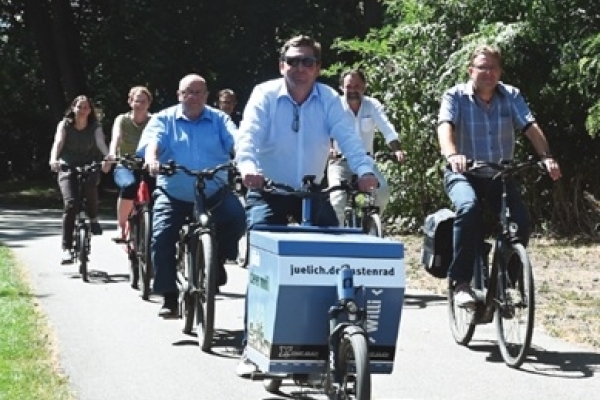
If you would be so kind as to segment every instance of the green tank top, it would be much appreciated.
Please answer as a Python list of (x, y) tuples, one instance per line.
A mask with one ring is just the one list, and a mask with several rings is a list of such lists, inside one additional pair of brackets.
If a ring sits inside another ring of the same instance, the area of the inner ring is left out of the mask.
[(60, 153), (60, 161), (71, 166), (80, 166), (91, 163), (95, 161), (100, 161), (104, 158), (97, 146), (94, 133), (99, 126), (99, 123), (89, 124), (83, 130), (79, 130), (71, 123), (65, 120), (64, 123), (65, 137), (65, 141)]
[(120, 125), (119, 125), (121, 132), (121, 141), (119, 151), (120, 155), (128, 154), (132, 155), (136, 152), (141, 135), (143, 130), (147, 124), (148, 120), (140, 124), (136, 124), (133, 120), (132, 113), (121, 114)]

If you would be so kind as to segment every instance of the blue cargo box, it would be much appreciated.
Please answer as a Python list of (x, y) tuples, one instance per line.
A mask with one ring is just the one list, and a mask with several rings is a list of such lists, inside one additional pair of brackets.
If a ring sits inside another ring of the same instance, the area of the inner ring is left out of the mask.
[(392, 373), (405, 288), (403, 245), (398, 242), (339, 229), (307, 229), (303, 227), (286, 227), (271, 231), (250, 231), (248, 307), (248, 334), (247, 355), (264, 372), (303, 373), (324, 372), (328, 351), (327, 341), (329, 332), (328, 309), (337, 302), (337, 273), (342, 265), (347, 264), (353, 269), (355, 286), (363, 285), (364, 289), (357, 294), (358, 303), (366, 305), (371, 373)]

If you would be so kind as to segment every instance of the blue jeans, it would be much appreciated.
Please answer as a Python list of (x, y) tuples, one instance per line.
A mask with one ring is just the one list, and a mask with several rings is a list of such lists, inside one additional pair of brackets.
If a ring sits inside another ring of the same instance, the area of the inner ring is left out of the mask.
[[(501, 195), (501, 181), (455, 173), (445, 170), (444, 183), (445, 190), (453, 204), (456, 214), (453, 231), (453, 240), (454, 256), (448, 272), (449, 278), (458, 283), (470, 282), (473, 274), (473, 268), (480, 254), (480, 244), (483, 239), (483, 229), (481, 199), (485, 198), (486, 204), (495, 215), (499, 215)], [(507, 183), (507, 203), (510, 208), (512, 220), (516, 222), (519, 228), (517, 234), (522, 240), (524, 245), (527, 245), (529, 237), (529, 222), (528, 211), (522, 201), (518, 187), (512, 180)]]
[[(300, 222), (302, 217), (302, 200), (293, 196), (281, 195), (275, 195), (251, 190), (247, 193), (246, 202), (246, 210), (248, 229), (249, 232), (255, 225), (287, 225), (288, 221), (288, 216), (292, 216), (296, 222)], [(313, 225), (318, 226), (338, 226), (338, 221), (334, 210), (328, 199), (322, 198), (314, 198), (311, 203), (311, 220)], [(242, 342), (245, 347), (247, 339), (247, 322), (248, 306), (246, 297), (245, 305), (244, 322), (244, 332)]]
[[(248, 230), (252, 229), (254, 225), (260, 224), (275, 225), (287, 225), (288, 221), (288, 216), (292, 216), (296, 222), (301, 222), (302, 218), (302, 199), (292, 196), (271, 194), (252, 190), (247, 193), (246, 200), (246, 210)], [(311, 203), (311, 220), (313, 225), (318, 226), (338, 226), (337, 218), (334, 210), (328, 199), (322, 198), (314, 198)]]
[[(178, 239), (180, 230), (185, 222), (185, 218), (193, 213), (194, 203), (186, 202), (169, 197), (159, 189), (155, 191), (157, 205), (153, 208), (153, 228), (151, 246), (151, 254), (155, 272), (153, 291), (158, 294), (173, 293), (178, 291), (176, 283), (176, 243)], [(227, 259), (236, 259), (238, 250), (238, 241), (243, 235), (246, 229), (244, 208), (238, 199), (233, 193), (229, 192), (220, 204), (215, 207), (212, 212), (212, 218), (216, 228), (218, 262), (223, 262)], [(158, 202), (160, 195), (165, 197)]]

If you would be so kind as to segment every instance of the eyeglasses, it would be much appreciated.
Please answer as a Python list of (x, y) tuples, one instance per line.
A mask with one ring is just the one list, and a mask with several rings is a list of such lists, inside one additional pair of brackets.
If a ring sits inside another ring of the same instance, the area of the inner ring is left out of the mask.
[(294, 114), (292, 124), (292, 130), (296, 133), (298, 132), (300, 127), (299, 114), (299, 106), (295, 105), (294, 106), (293, 111), (294, 109)]
[(315, 57), (292, 57), (282, 56), (280, 61), (284, 61), (288, 66), (296, 68), (297, 67), (301, 64), (305, 67), (313, 67), (319, 60)]
[(187, 90), (180, 90), (179, 93), (184, 96), (186, 97), (193, 96), (203, 96), (207, 94), (207, 91), (203, 90), (191, 90), (185, 89)]
[(480, 72), (495, 72), (499, 70), (500, 68), (499, 66), (493, 65), (477, 65), (479, 66), (472, 65), (472, 69), (473, 68)]

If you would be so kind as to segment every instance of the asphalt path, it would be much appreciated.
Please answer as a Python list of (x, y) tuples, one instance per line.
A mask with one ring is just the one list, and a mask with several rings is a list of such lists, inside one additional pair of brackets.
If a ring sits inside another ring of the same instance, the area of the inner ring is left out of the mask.
[[(1, 208), (0, 213), (0, 241), (13, 250), (28, 272), (35, 296), (55, 334), (61, 366), (79, 400), (245, 399), (275, 400), (298, 396), (308, 399), (322, 399), (321, 395), (284, 383), (281, 395), (273, 395), (264, 390), (261, 382), (239, 379), (234, 372), (238, 361), (243, 317), (243, 303), (247, 271), (234, 265), (227, 265), (229, 282), (218, 299), (216, 324), (218, 335), (213, 354), (200, 351), (196, 336), (182, 334), (179, 320), (162, 320), (157, 315), (161, 299), (153, 297), (147, 303), (129, 286), (127, 260), (124, 250), (110, 241), (116, 227), (115, 220), (102, 219), (105, 235), (92, 238), (90, 283), (82, 282), (74, 265), (60, 266), (60, 212), (56, 210), (28, 210)], [(551, 338), (536, 327), (531, 355), (519, 371), (505, 367), (497, 350), (493, 325), (479, 327), (469, 348), (455, 345), (448, 328), (445, 298), (411, 291), (409, 278), (398, 341), (395, 368), (392, 375), (373, 375), (373, 400), (450, 400), (577, 399), (600, 398), (600, 353)]]

